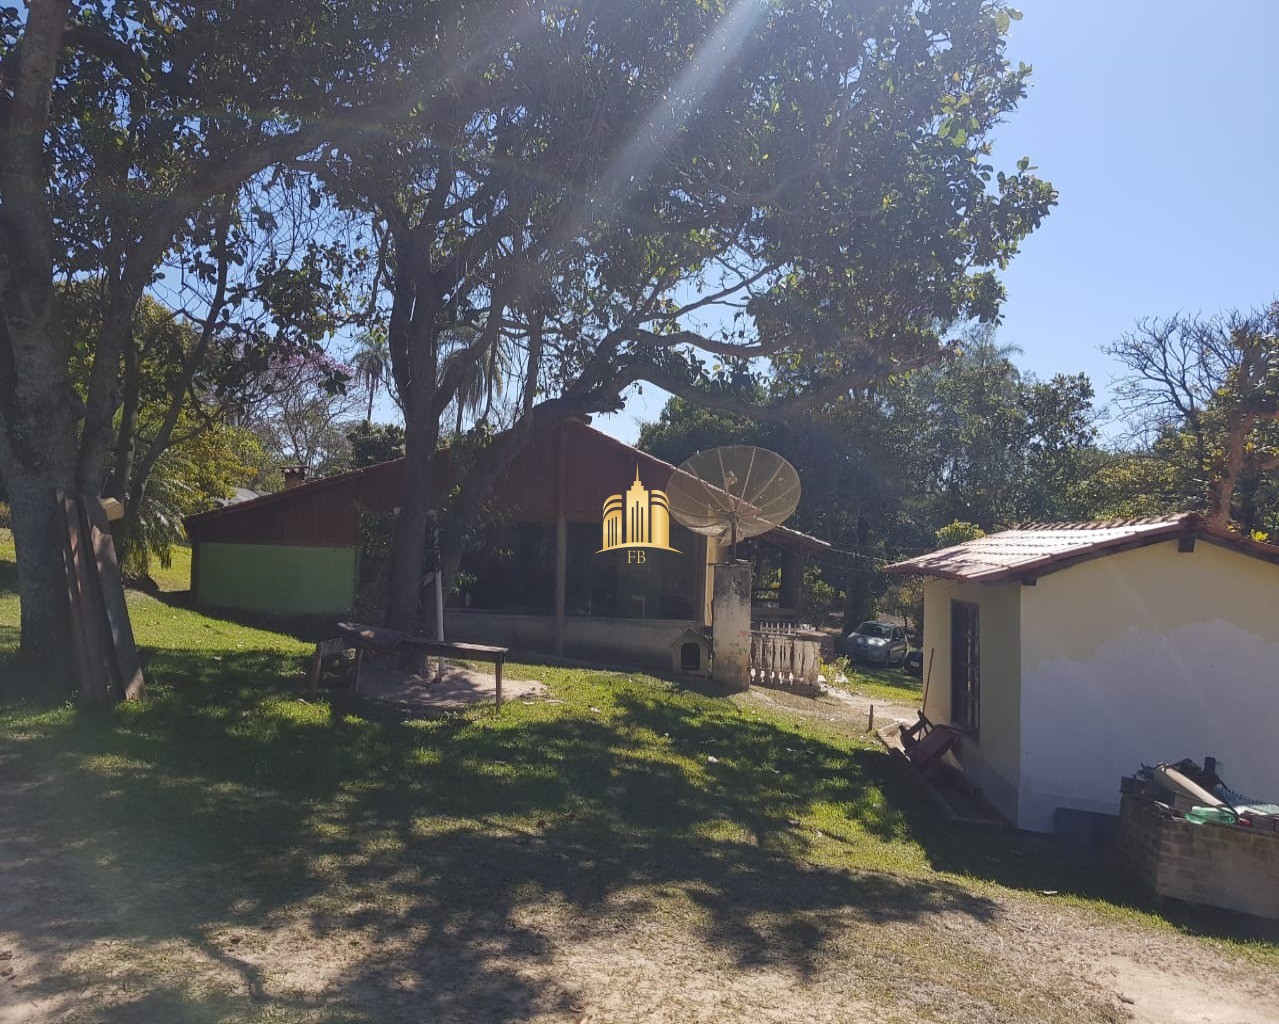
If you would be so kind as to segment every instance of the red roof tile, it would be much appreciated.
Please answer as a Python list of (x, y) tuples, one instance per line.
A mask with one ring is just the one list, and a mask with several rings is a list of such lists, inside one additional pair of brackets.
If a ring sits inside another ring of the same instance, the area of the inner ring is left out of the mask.
[(1086, 522), (1031, 523), (887, 566), (885, 572), (907, 575), (924, 575), (961, 580), (994, 581), (1015, 578), (1032, 578), (1059, 570), (1084, 559), (1180, 537), (1201, 537), (1210, 542), (1238, 548), (1245, 553), (1279, 563), (1279, 547), (1257, 542), (1234, 532), (1209, 527), (1201, 516), (1191, 512), (1176, 515)]

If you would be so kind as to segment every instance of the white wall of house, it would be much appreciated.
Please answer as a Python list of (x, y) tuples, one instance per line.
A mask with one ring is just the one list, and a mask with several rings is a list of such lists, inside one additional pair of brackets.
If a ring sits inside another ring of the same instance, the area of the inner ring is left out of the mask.
[(1016, 819), (1018, 804), (1018, 776), (1021, 758), (1019, 676), (1020, 668), (1019, 583), (976, 583), (931, 579), (925, 585), (923, 654), (927, 691), (924, 713), (935, 723), (950, 723), (951, 719), (951, 606), (954, 601), (967, 601), (979, 607), (980, 679), (981, 696), (978, 734), (962, 737), (957, 757), (973, 784), (981, 788), (986, 799), (1010, 820)]
[(1279, 800), (1279, 567), (1199, 539), (1192, 553), (1180, 553), (1175, 540), (1093, 559), (1039, 579), (1035, 587), (1020, 586), (1021, 765), (1015, 821), (1023, 830), (1050, 831), (1057, 806), (1117, 814), (1120, 778), (1146, 764), (1211, 754), (1220, 758), (1223, 778), (1239, 792)]

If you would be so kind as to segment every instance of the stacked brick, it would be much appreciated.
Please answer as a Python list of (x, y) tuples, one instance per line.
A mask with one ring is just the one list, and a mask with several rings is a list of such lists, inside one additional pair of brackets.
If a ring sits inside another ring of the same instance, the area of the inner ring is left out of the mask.
[(1127, 792), (1121, 798), (1119, 837), (1119, 853), (1130, 872), (1148, 891), (1159, 897), (1239, 911), (1279, 921), (1279, 834), (1238, 826), (1199, 825), (1178, 817), (1152, 799)]

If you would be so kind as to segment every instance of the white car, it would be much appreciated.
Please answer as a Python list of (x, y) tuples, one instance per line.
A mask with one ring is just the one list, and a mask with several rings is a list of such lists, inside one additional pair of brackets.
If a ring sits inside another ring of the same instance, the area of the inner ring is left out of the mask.
[(908, 645), (904, 628), (887, 622), (869, 621), (862, 623), (841, 642), (842, 651), (854, 660), (887, 666), (904, 663), (908, 650)]

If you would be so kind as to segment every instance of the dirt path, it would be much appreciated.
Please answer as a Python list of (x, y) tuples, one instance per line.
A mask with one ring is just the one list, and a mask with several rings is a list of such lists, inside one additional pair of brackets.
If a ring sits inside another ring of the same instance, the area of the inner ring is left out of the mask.
[[(428, 715), (463, 708), (473, 704), (494, 702), (496, 694), (495, 674), (490, 670), (470, 668), (447, 663), (438, 681), (434, 675), (418, 675), (393, 669), (381, 664), (374, 664), (361, 673), (359, 697), (378, 701), (387, 706), (411, 714)], [(503, 679), (503, 695), (505, 700), (526, 699), (545, 696), (545, 687), (538, 681)]]
[[(6, 885), (0, 898), (0, 945), (13, 976), (0, 980), (0, 1023), (114, 1024), (125, 1021), (466, 1022), (536, 1021), (545, 1024), (690, 1024), (842, 1024), (847, 1021), (1042, 1024), (1265, 1024), (1279, 1020), (1272, 998), (1279, 974), (1248, 964), (1202, 941), (1102, 919), (1093, 912), (1027, 896), (972, 904), (959, 893), (944, 894), (927, 914), (909, 915), (879, 880), (852, 879), (849, 892), (877, 893), (884, 898), (817, 910), (798, 892), (791, 908), (722, 918), (724, 893), (697, 886), (641, 885), (616, 893), (585, 913), (577, 900), (542, 896), (513, 904), (464, 881), (468, 910), (445, 928), (432, 910), (386, 894), (340, 892), (276, 915), (206, 922), (187, 934), (126, 938), (107, 920), (77, 911), (49, 887), (38, 903)], [(581, 861), (568, 870), (590, 871)]]
[(895, 720), (915, 722), (918, 704), (884, 702), (828, 684), (818, 698), (812, 698), (794, 695), (788, 692), (756, 687), (733, 698), (741, 705), (762, 707), (777, 712), (802, 718), (821, 720), (839, 724), (849, 734), (870, 733), (872, 708), (875, 729)]
[(897, 703), (882, 701), (858, 692), (852, 692), (831, 685), (827, 690), (827, 696), (831, 699), (847, 706), (851, 714), (857, 718), (868, 717), (873, 710), (875, 728), (893, 721), (915, 722), (919, 706), (919, 702), (907, 703)]

